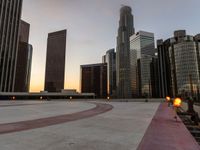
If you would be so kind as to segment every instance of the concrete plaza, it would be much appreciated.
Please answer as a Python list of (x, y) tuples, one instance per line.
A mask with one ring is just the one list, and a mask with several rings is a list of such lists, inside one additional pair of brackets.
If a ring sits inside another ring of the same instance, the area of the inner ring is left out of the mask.
[[(96, 103), (79, 101), (72, 102), (60, 101), (1, 101), (0, 104), (0, 149), (5, 150), (49, 150), (135, 150), (140, 143), (160, 103), (151, 102), (147, 103), (143, 102), (107, 102), (97, 101)], [(51, 124), (52, 118), (57, 123)], [(96, 107), (99, 103), (104, 105)], [(42, 121), (41, 126), (37, 122)], [(60, 115), (63, 118), (59, 118)], [(74, 116), (77, 119), (73, 119)], [(105, 109), (101, 111), (104, 107)], [(28, 126), (27, 128), (23, 126)], [(82, 112), (84, 113), (77, 113)]]

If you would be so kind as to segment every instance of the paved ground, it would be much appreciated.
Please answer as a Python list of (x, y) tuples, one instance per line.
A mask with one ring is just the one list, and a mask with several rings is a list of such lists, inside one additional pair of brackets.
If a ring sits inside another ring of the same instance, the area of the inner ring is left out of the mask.
[[(101, 102), (94, 103), (78, 102), (50, 101), (52, 102), (36, 102), (30, 101), (26, 102), (22, 101), (12, 102), (0, 102), (0, 131), (7, 129), (11, 130), (11, 133), (3, 132), (0, 133), (0, 149), (5, 150), (48, 150), (114, 150), (136, 150), (158, 107), (159, 103), (129, 102), (127, 103), (113, 102), (105, 104)], [(50, 124), (51, 120), (55, 120), (56, 124)], [(39, 126), (40, 122), (43, 126)], [(23, 131), (19, 130), (23, 127)], [(30, 125), (30, 121), (32, 121)]]
[(154, 117), (145, 134), (138, 148), (138, 150), (200, 150), (200, 148), (198, 144), (194, 138), (190, 133), (181, 120), (177, 115), (177, 122), (174, 116), (176, 116), (176, 115), (173, 108), (167, 106), (167, 103), (162, 103), (159, 107)]

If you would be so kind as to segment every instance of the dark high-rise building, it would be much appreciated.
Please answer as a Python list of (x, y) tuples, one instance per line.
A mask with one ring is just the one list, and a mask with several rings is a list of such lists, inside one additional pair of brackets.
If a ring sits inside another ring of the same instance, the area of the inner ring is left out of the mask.
[(131, 86), (130, 71), (130, 46), (129, 37), (133, 34), (134, 34), (133, 20), (133, 16), (131, 12), (132, 12), (131, 8), (127, 6), (123, 6), (120, 11), (120, 16), (118, 32), (117, 40), (116, 61), (116, 65), (117, 89), (117, 97), (120, 98), (131, 98), (132, 96)]
[(19, 38), (19, 42), (29, 43), (29, 38), (30, 28), (30, 24), (22, 20), (20, 22), (20, 27)]
[(158, 59), (158, 63), (159, 81), (159, 97), (163, 97), (161, 98), (168, 96), (172, 96), (172, 87), (171, 82), (172, 84), (171, 77), (171, 70), (169, 56), (169, 51), (168, 49), (170, 45), (170, 39), (166, 40), (165, 42), (161, 39), (162, 40), (157, 40)]
[(158, 64), (158, 59), (159, 58), (156, 57), (152, 58), (152, 60), (150, 64), (150, 70), (151, 78), (150, 89), (151, 97), (155, 98), (159, 98), (159, 79)]
[(18, 55), (16, 71), (15, 86), (14, 91), (17, 92), (29, 92), (30, 84), (31, 67), (32, 57), (32, 45), (29, 44), (24, 42), (20, 42), (19, 45)]
[(5, 0), (1, 0), (0, 3), (0, 92), (13, 92), (14, 90), (15, 74), (17, 58), (18, 45), (19, 33), (19, 27), (21, 15), (22, 4), (22, 0), (11, 0), (13, 1)]
[(106, 98), (107, 96), (107, 64), (105, 63), (99, 63), (101, 64), (97, 64), (83, 65), (81, 67), (81, 92), (84, 93), (95, 93), (96, 97), (99, 98)]
[(20, 25), (19, 42), (17, 57), (17, 61), (16, 72), (15, 82), (14, 91), (17, 92), (29, 92), (30, 82), (31, 69), (32, 55), (32, 45), (29, 44), (29, 36), (30, 24), (27, 23), (21, 20)]
[(107, 64), (107, 92), (109, 96), (113, 96), (114, 97), (116, 93), (116, 56), (115, 49), (111, 49), (107, 51), (105, 57), (105, 61)]
[(63, 88), (64, 90), (64, 85), (65, 67), (65, 60), (66, 42), (67, 30), (64, 30), (56, 32), (50, 33), (49, 33), (48, 37), (47, 50), (46, 67), (45, 76), (45, 91), (54, 92), (60, 92)]

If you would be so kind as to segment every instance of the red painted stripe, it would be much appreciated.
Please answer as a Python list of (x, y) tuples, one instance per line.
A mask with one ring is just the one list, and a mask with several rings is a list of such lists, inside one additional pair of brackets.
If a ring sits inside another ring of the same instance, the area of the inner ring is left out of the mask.
[(8, 104), (0, 105), (0, 107), (8, 107), (19, 106), (23, 106), (32, 105), (36, 105), (47, 104), (45, 103), (34, 103), (32, 104)]
[(178, 116), (178, 122), (176, 122), (174, 118), (175, 114), (174, 110), (171, 108), (167, 107), (167, 103), (162, 103), (159, 107), (156, 113), (141, 142), (137, 150), (200, 150), (200, 147), (194, 138), (190, 133), (182, 122)]
[(0, 124), (0, 134), (4, 134), (8, 133), (17, 132), (25, 130), (40, 128), (53, 125), (69, 122), (91, 117), (104, 113), (113, 109), (113, 106), (109, 104), (96, 103), (92, 103), (96, 105), (96, 107), (91, 109), (75, 113), (51, 117), (25, 121), (17, 122), (12, 123)]

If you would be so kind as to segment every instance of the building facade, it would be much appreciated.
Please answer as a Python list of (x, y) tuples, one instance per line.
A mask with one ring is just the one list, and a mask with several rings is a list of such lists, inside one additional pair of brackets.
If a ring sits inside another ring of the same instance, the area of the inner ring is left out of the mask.
[(161, 38), (160, 40), (157, 40), (158, 59), (158, 70), (159, 76), (158, 74), (159, 82), (159, 97), (164, 98), (167, 96), (172, 96), (173, 94), (171, 76), (171, 69), (169, 55), (169, 51), (168, 49), (172, 42), (171, 38), (165, 41), (164, 42)]
[[(184, 30), (179, 30), (174, 32), (174, 37), (167, 39), (163, 44), (159, 44), (163, 47), (160, 47), (160, 51), (166, 51), (166, 56), (167, 60), (165, 65), (169, 68), (170, 68), (170, 83), (166, 83), (170, 85), (171, 91), (170, 91), (171, 96), (184, 95), (196, 95), (199, 91), (198, 92), (200, 80), (199, 68), (200, 70), (199, 63), (199, 40), (198, 35), (194, 37), (195, 36), (186, 35), (186, 31)], [(161, 68), (159, 72), (160, 72), (161, 76), (160, 78), (164, 78), (164, 72), (162, 72)], [(160, 57), (159, 58), (160, 63), (162, 59), (161, 57)], [(165, 84), (162, 85), (166, 86)]]
[(19, 41), (17, 57), (17, 61), (16, 72), (15, 81), (14, 92), (29, 92), (30, 82), (31, 69), (32, 59), (32, 49), (33, 51), (32, 45), (29, 44), (29, 36), (30, 24), (26, 23), (25, 21), (21, 20), (20, 25)]
[(116, 54), (115, 49), (111, 49), (107, 51), (106, 54), (107, 71), (107, 90), (108, 96), (115, 97), (116, 91)]
[(152, 60), (150, 64), (150, 68), (151, 82), (150, 89), (151, 97), (155, 98), (159, 98), (160, 97), (159, 90), (159, 79), (158, 64), (158, 59), (156, 55), (153, 59), (152, 57)]
[(29, 44), (24, 42), (20, 42), (19, 44), (18, 55), (17, 62), (16, 73), (15, 82), (14, 91), (17, 92), (29, 92), (30, 86), (31, 67), (32, 63), (32, 54), (33, 50), (32, 45)]
[(80, 81), (81, 85), (80, 84), (81, 89), (81, 93), (95, 93), (96, 97), (99, 98), (106, 98), (107, 96), (107, 64), (105, 63), (101, 63), (99, 64), (81, 65), (81, 77)]
[(22, 0), (15, 0), (11, 1), (5, 0), (1, 0), (0, 3), (0, 92), (13, 92), (14, 90), (15, 76), (17, 57), (18, 46), (19, 34), (19, 27), (21, 15), (22, 5)]
[[(152, 59), (155, 55), (154, 35), (155, 34), (148, 32), (144, 31), (140, 31), (130, 37), (130, 45), (131, 61), (130, 59), (131, 65), (131, 80), (133, 92), (134, 95), (135, 93), (138, 98), (138, 96), (140, 97), (149, 96), (151, 95), (150, 88), (151, 79), (150, 68), (150, 64), (152, 60)], [(137, 89), (136, 91), (136, 88), (140, 88), (142, 89)], [(136, 60), (140, 59), (139, 60), (139, 61)], [(134, 92), (138, 91), (137, 92), (137, 93)], [(136, 75), (134, 74), (137, 73)], [(136, 77), (139, 76), (141, 77)], [(139, 78), (140, 80), (137, 79)]]
[(127, 6), (123, 6), (120, 10), (120, 16), (118, 32), (117, 40), (116, 59), (116, 73), (117, 81), (116, 79), (117, 91), (117, 97), (120, 98), (131, 98), (132, 96), (131, 86), (130, 75), (130, 45), (129, 38), (133, 33), (134, 35), (133, 19), (132, 10), (131, 8)]
[(60, 92), (63, 88), (64, 90), (65, 69), (65, 60), (66, 46), (66, 42), (67, 30), (61, 30), (63, 31), (52, 32), (54, 33), (49, 33), (48, 37), (47, 50), (46, 66), (45, 77), (45, 91), (52, 92)]

